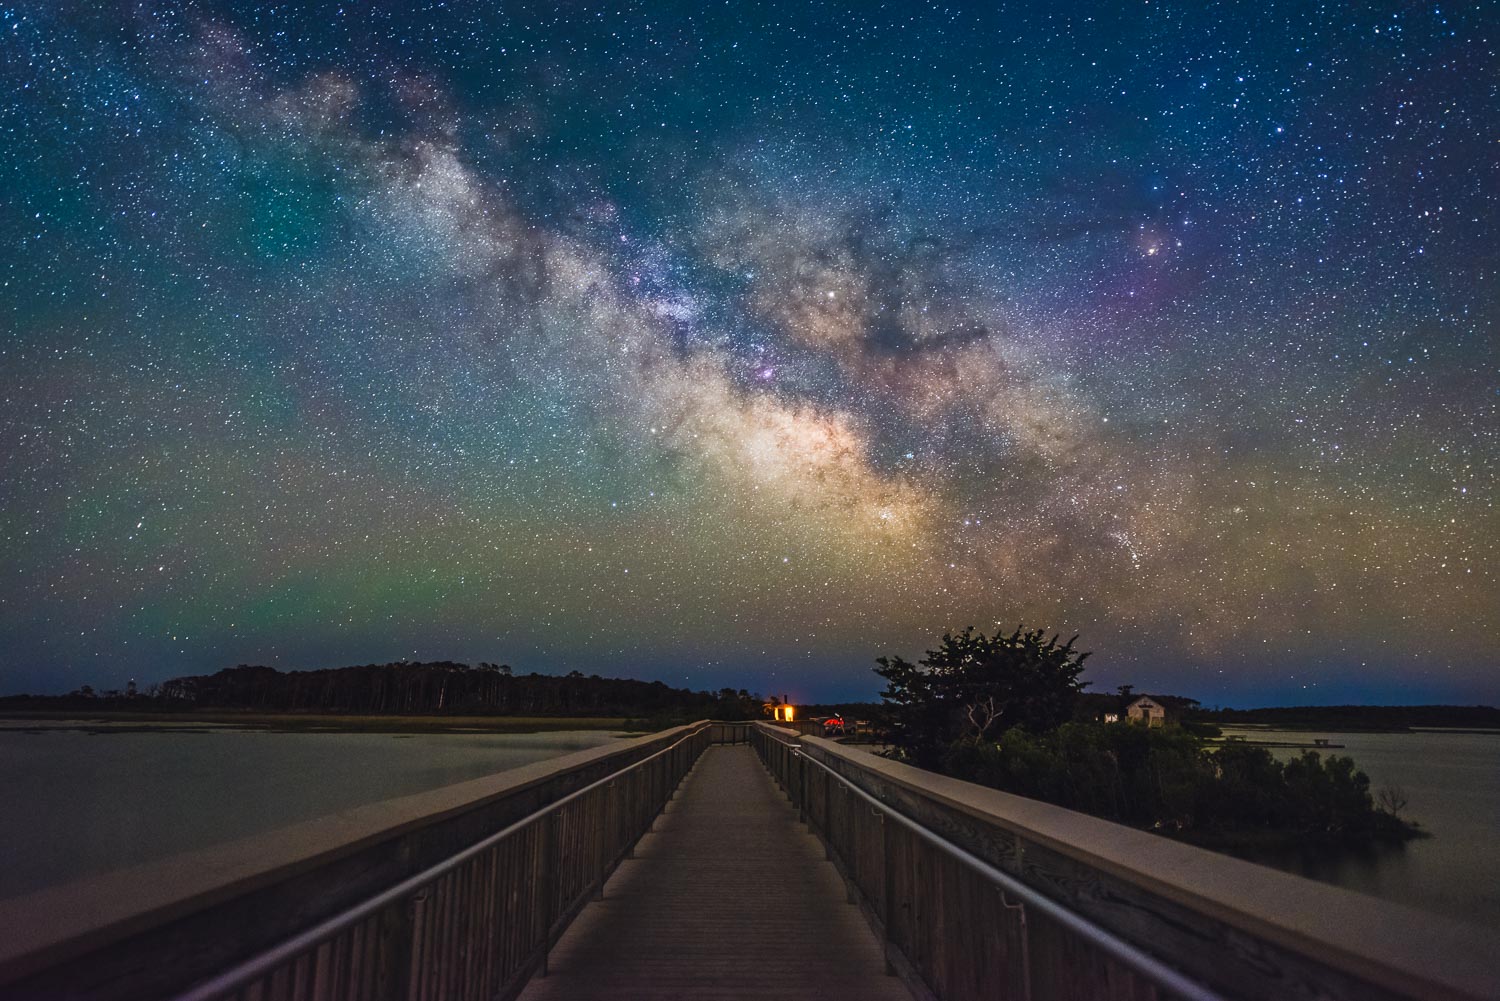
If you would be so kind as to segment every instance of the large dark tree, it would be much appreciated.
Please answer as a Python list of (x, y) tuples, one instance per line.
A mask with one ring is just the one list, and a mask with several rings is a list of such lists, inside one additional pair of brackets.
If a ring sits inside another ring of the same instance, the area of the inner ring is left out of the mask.
[(930, 651), (915, 665), (899, 657), (879, 658), (876, 673), (886, 680), (885, 716), (892, 740), (917, 766), (937, 767), (952, 744), (961, 738), (991, 739), (1010, 727), (1021, 726), (1036, 733), (1050, 730), (1071, 718), (1074, 704), (1084, 685), (1078, 679), (1088, 654), (1074, 650), (1075, 637), (1061, 644), (1057, 635), (1047, 638), (1044, 630), (1016, 630), (1013, 634), (989, 637), (968, 627), (960, 635), (945, 634), (938, 649)]

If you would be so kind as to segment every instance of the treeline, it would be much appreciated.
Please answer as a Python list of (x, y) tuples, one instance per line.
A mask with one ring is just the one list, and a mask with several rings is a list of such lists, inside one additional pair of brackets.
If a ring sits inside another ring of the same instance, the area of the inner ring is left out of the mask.
[(483, 663), (476, 666), (446, 662), (405, 662), (286, 672), (265, 666), (242, 665), (207, 675), (173, 678), (140, 695), (96, 696), (87, 686), (65, 697), (20, 696), (0, 701), (13, 708), (76, 708), (83, 704), (103, 708), (148, 708), (152, 710), (221, 709), (292, 713), (385, 714), (474, 714), (483, 715), (636, 717), (650, 720), (681, 718), (751, 719), (760, 716), (762, 700), (742, 689), (701, 692), (668, 687), (665, 683), (585, 675), (576, 671), (564, 675), (514, 674), (509, 666)]
[(183, 699), (199, 707), (238, 708), (278, 712), (315, 711), (364, 714), (469, 713), (508, 715), (607, 716), (657, 717), (676, 713), (731, 714), (717, 718), (749, 718), (751, 702), (757, 715), (761, 704), (747, 693), (727, 689), (712, 693), (671, 688), (663, 683), (585, 675), (576, 671), (563, 675), (514, 675), (509, 666), (481, 663), (475, 667), (447, 661), (426, 663), (398, 663), (282, 673), (270, 667), (242, 666), (207, 675), (174, 679), (161, 685), (164, 697)]
[(1485, 706), (1426, 705), (1422, 706), (1382, 706), (1339, 705), (1335, 706), (1273, 707), (1240, 710), (1234, 709), (1200, 710), (1194, 717), (1224, 725), (1259, 724), (1292, 729), (1321, 729), (1337, 731), (1380, 730), (1400, 730), (1412, 727), (1432, 727), (1500, 729), (1500, 708)]

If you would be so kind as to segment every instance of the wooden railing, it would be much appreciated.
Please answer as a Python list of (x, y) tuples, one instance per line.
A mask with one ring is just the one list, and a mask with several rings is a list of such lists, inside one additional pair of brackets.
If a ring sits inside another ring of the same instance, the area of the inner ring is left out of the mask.
[[(299, 833), (281, 832), (167, 864), (153, 871), (110, 875), (90, 885), (0, 904), (0, 926), (22, 934), (0, 945), (0, 996), (10, 1001), (73, 998), (94, 1001), (173, 997), (183, 1001), (474, 1001), (513, 997), (546, 960), (549, 948), (646, 831), (709, 743), (748, 739), (746, 727), (705, 722), (629, 742), (624, 748), (595, 749), (365, 811), (354, 827), (375, 827), (350, 841), (348, 826), (315, 821)], [(151, 880), (199, 873), (207, 865), (207, 883), (167, 901), (152, 900)], [(224, 885), (223, 873), (258, 855), (268, 870)], [(347, 840), (308, 852), (307, 841), (339, 831)], [(118, 891), (132, 883), (148, 900), (120, 901)], [(100, 919), (89, 903), (123, 912)], [(367, 890), (374, 876), (401, 874)]]
[(762, 723), (752, 730), (752, 745), (844, 877), (851, 903), (859, 904), (885, 943), (888, 964), (919, 992), (945, 1001), (1198, 998), (1384, 1001), (1399, 998), (1500, 998), (1500, 965), (1494, 964), (1494, 934), (1077, 813), (913, 768), (872, 754)]
[(711, 723), (711, 742), (715, 744), (731, 744), (750, 743), (752, 727), (756, 724), (749, 722), (732, 722), (716, 721)]

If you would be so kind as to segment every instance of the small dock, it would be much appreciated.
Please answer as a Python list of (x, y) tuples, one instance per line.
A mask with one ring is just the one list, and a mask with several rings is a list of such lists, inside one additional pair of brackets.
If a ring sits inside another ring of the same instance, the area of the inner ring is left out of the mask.
[(587, 905), (551, 952), (547, 974), (535, 976), (521, 996), (522, 1001), (577, 1001), (669, 998), (726, 1001), (743, 998), (822, 999), (833, 997), (910, 1001), (901, 978), (886, 974), (882, 947), (858, 908), (847, 903), (845, 887), (819, 841), (799, 824), (795, 812), (748, 745), (720, 745), (707, 749), (655, 825), (604, 886), (603, 899)]
[(1218, 739), (1211, 742), (1216, 746), (1241, 746), (1287, 748), (1296, 748), (1319, 751), (1327, 750), (1344, 749), (1346, 745), (1339, 743), (1332, 743), (1326, 739), (1303, 741), (1250, 740), (1239, 737)]

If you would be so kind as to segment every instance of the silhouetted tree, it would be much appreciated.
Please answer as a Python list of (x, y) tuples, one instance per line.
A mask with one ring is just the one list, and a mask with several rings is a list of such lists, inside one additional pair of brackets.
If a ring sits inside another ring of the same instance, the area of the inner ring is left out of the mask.
[(1013, 634), (989, 637), (968, 627), (960, 635), (945, 634), (938, 649), (930, 651), (915, 665), (899, 657), (879, 657), (876, 672), (887, 681), (884, 710), (891, 741), (920, 767), (937, 767), (955, 739), (991, 737), (1017, 725), (1037, 733), (1052, 729), (1071, 718), (1075, 701), (1084, 686), (1078, 679), (1088, 654), (1074, 650), (1075, 637), (1061, 644), (1057, 634), (1047, 639), (1043, 630), (1016, 629)]

